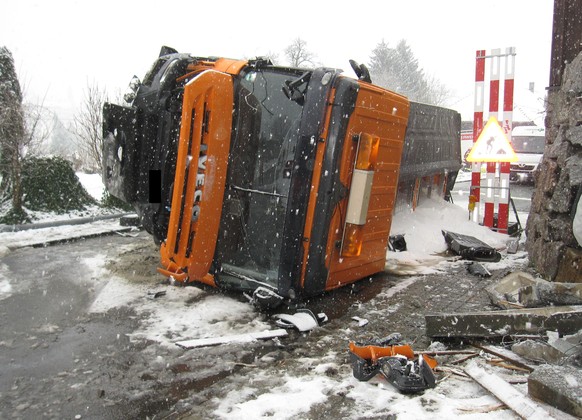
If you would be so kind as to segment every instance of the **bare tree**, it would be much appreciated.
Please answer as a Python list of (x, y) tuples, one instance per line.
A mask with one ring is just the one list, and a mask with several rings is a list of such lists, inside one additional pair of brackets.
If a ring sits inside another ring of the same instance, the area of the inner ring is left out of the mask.
[(311, 52), (307, 50), (307, 43), (302, 39), (298, 37), (285, 49), (284, 53), (291, 67), (311, 66), (315, 66), (315, 55)]
[(442, 105), (450, 98), (451, 94), (448, 88), (434, 77), (428, 77), (420, 66), (417, 59), (405, 40), (400, 40), (394, 48), (390, 47), (383, 39), (372, 52), (369, 67), (373, 82), (378, 85), (404, 95), (414, 101), (435, 105)]
[(270, 60), (274, 65), (277, 65), (279, 62), (279, 55), (277, 52), (273, 51), (268, 51), (264, 56)]
[(107, 101), (107, 94), (95, 83), (88, 84), (84, 93), (84, 97), (80, 112), (74, 116), (73, 127), (74, 133), (77, 137), (80, 143), (80, 148), (85, 157), (88, 168), (96, 172), (100, 172), (102, 168), (102, 150), (103, 146), (102, 127), (102, 120), (103, 116), (102, 111), (104, 103)]
[(449, 101), (451, 100), (452, 94), (451, 90), (443, 83), (434, 76), (428, 76), (426, 79), (427, 83), (427, 87), (429, 102), (431, 104), (441, 106), (446, 106)]
[(38, 156), (41, 152), (41, 146), (50, 136), (52, 134), (52, 130), (47, 120), (52, 116), (52, 112), (48, 110), (44, 107), (44, 98), (41, 105), (31, 103), (23, 103), (23, 109), (25, 121), (25, 140), (26, 154), (34, 155)]

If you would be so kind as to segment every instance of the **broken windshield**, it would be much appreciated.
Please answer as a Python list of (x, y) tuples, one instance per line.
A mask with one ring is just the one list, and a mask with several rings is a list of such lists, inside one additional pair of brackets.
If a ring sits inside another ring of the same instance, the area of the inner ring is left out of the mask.
[(296, 146), (299, 138), (299, 125), (303, 108), (300, 102), (288, 99), (282, 89), (286, 81), (296, 78), (297, 74), (267, 69), (251, 69), (242, 73), (236, 96), (238, 113), (235, 117), (235, 134), (231, 147), (226, 189), (219, 240), (217, 247), (217, 261), (221, 269), (221, 274), (267, 284), (273, 287), (277, 286), (289, 192), (294, 166)]

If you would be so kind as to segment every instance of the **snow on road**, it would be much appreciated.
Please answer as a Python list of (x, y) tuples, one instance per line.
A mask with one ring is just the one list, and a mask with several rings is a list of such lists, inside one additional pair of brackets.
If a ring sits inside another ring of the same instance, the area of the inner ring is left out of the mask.
[[(250, 373), (238, 387), (234, 387), (226, 396), (213, 402), (217, 406), (213, 414), (219, 418), (267, 418), (279, 419), (296, 418), (334, 397), (348, 398), (357, 402), (356, 407), (343, 414), (350, 419), (394, 415), (403, 418), (449, 418), (461, 416), (473, 419), (514, 418), (509, 410), (486, 411), (498, 403), (495, 399), (482, 391), (477, 384), (452, 376), (418, 398), (401, 394), (379, 377), (367, 382), (360, 382), (351, 375), (351, 367), (339, 363), (345, 359), (343, 355), (322, 351), (317, 358), (306, 357), (301, 363), (308, 373), (281, 370), (275, 366)], [(104, 254), (79, 261), (89, 268), (92, 276), (107, 280), (88, 311), (101, 314), (111, 309), (129, 305), (140, 318), (139, 328), (130, 335), (133, 341), (151, 341), (167, 347), (175, 347), (175, 341), (198, 338), (215, 337), (268, 330), (276, 328), (250, 305), (220, 294), (193, 287), (172, 287), (130, 282), (108, 271)], [(442, 201), (424, 199), (415, 212), (404, 212), (394, 216), (392, 234), (404, 234), (408, 248), (405, 252), (388, 252), (387, 270), (406, 271), (403, 267), (420, 274), (446, 270), (450, 263), (441, 254), (447, 249), (441, 229), (472, 235), (498, 249), (504, 249), (507, 236), (498, 234), (468, 221), (466, 209)], [(26, 246), (39, 238), (53, 238), (60, 234), (79, 236), (87, 235), (95, 229), (118, 225), (117, 219), (74, 226), (63, 226), (41, 230), (0, 234), (0, 252), (10, 252), (9, 247)], [(10, 274), (0, 263), (0, 300), (13, 294)], [(506, 257), (501, 264), (509, 266), (523, 255)], [(327, 337), (313, 344), (324, 348)], [(397, 292), (413, 282), (405, 280)], [(153, 297), (158, 290), (166, 293), (160, 298)], [(269, 383), (268, 392), (258, 384)], [(333, 371), (341, 373), (336, 375), (326, 375)]]

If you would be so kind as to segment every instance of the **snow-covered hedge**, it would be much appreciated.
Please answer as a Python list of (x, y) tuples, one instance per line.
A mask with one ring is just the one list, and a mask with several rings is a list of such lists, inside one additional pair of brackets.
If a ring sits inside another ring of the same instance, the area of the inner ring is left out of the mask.
[(22, 184), (24, 196), (24, 206), (28, 209), (36, 211), (48, 211), (61, 214), (73, 210), (83, 210), (87, 206), (96, 203), (79, 181), (70, 163), (60, 157), (42, 158), (33, 157), (25, 159), (23, 166)]

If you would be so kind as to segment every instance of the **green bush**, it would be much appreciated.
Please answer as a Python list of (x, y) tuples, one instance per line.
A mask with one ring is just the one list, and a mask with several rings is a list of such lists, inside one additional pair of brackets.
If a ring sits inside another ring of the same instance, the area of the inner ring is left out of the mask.
[(116, 197), (109, 193), (106, 189), (103, 193), (101, 201), (101, 206), (105, 208), (111, 208), (120, 209), (129, 212), (135, 209), (129, 204)]
[(10, 210), (0, 217), (0, 224), (14, 225), (19, 224), (27, 223), (31, 223), (31, 220), (28, 214), (24, 210), (18, 211), (11, 207)]
[(80, 183), (70, 163), (60, 157), (42, 158), (31, 157), (24, 160), (22, 174), (23, 202), (25, 207), (34, 211), (48, 211), (60, 214), (75, 210), (84, 210), (87, 205), (97, 204)]

